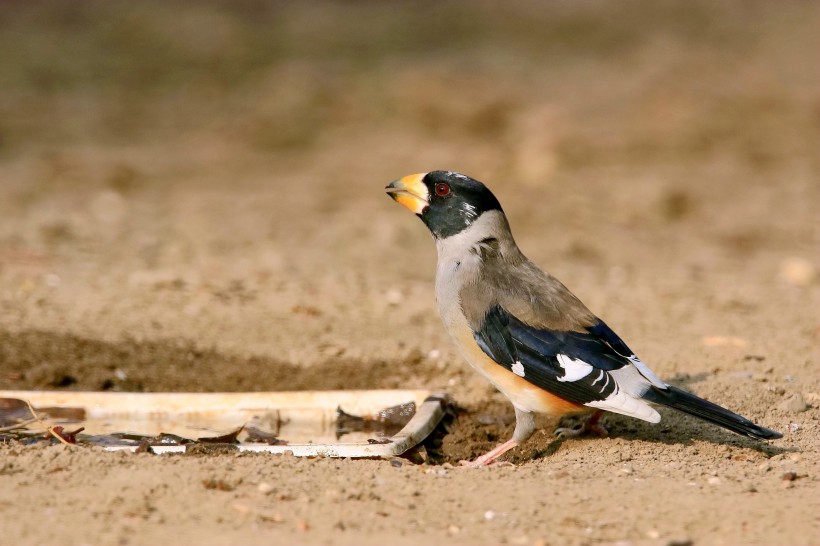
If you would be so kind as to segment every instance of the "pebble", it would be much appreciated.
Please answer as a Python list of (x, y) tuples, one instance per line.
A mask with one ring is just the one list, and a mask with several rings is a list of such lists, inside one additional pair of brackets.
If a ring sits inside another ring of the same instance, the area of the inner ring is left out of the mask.
[(702, 339), (702, 344), (707, 347), (726, 347), (743, 348), (748, 346), (748, 341), (743, 338), (732, 336), (704, 336)]
[(796, 471), (786, 471), (788, 472), (784, 472), (781, 476), (781, 479), (785, 481), (795, 481), (798, 477), (798, 475)]
[(235, 503), (231, 505), (232, 509), (242, 514), (245, 514), (250, 512), (250, 508), (246, 505), (239, 503)]
[(453, 524), (450, 524), (447, 529), (448, 534), (455, 535), (453, 534), (458, 534), (461, 530), (459, 527)]
[(492, 521), (496, 516), (495, 512), (491, 510), (487, 510), (484, 514), (484, 518), (488, 521)]
[(404, 297), (400, 291), (396, 289), (391, 289), (386, 292), (385, 297), (386, 302), (390, 305), (394, 305), (394, 306), (398, 305), (403, 301)]
[(747, 492), (754, 493), (758, 491), (756, 486), (754, 483), (748, 482), (750, 483), (745, 484), (744, 491)]
[(811, 284), (817, 276), (817, 270), (812, 262), (806, 259), (797, 257), (792, 257), (783, 261), (780, 266), (780, 275), (782, 279), (796, 286), (807, 286)]
[(270, 484), (266, 482), (262, 482), (257, 485), (257, 490), (261, 493), (266, 495), (271, 493), (274, 489), (273, 485)]
[(718, 477), (712, 476), (714, 477), (710, 477), (707, 481), (708, 484), (713, 485), (718, 485), (721, 483), (721, 479)]
[(791, 413), (799, 413), (807, 410), (809, 406), (805, 401), (801, 393), (794, 393), (776, 407), (779, 409)]

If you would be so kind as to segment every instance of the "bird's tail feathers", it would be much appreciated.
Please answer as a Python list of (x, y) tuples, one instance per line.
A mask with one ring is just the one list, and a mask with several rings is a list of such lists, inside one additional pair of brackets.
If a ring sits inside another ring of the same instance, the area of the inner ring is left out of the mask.
[(672, 386), (661, 389), (653, 386), (643, 395), (646, 400), (673, 408), (725, 428), (739, 434), (758, 439), (775, 439), (783, 437), (781, 433), (758, 425), (739, 415), (732, 412), (727, 409), (682, 390)]

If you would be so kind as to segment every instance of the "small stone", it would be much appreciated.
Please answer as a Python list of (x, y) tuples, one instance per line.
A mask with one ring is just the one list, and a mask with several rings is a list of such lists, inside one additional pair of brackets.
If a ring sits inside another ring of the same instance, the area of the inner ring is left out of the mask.
[(782, 279), (796, 286), (807, 286), (811, 284), (817, 276), (817, 270), (813, 263), (807, 259), (796, 257), (792, 257), (783, 261), (780, 266), (780, 275)]
[(487, 510), (484, 514), (484, 518), (488, 521), (492, 521), (496, 516), (495, 512), (491, 510)]
[(402, 460), (397, 458), (394, 458), (390, 460), (390, 466), (398, 468), (404, 465)]
[(799, 423), (790, 423), (789, 426), (789, 432), (791, 433), (795, 433), (799, 431), (802, 427)]
[(748, 482), (750, 483), (745, 484), (744, 489), (745, 492), (754, 493), (758, 491), (757, 487), (754, 483)]
[(52, 273), (45, 276), (45, 283), (48, 287), (53, 288), (58, 288), (61, 283), (61, 278), (56, 274)]
[(386, 292), (385, 297), (386, 302), (390, 305), (394, 305), (395, 306), (400, 304), (404, 298), (402, 293), (396, 289), (391, 289)]
[(428, 352), (427, 357), (430, 360), (436, 360), (440, 358), (441, 354), (441, 352), (437, 349), (433, 349)]
[(246, 514), (246, 513), (250, 512), (250, 508), (247, 505), (239, 503), (235, 503), (231, 505), (232, 509), (242, 514)]
[(719, 477), (713, 476), (708, 479), (707, 482), (710, 485), (718, 485), (721, 483), (721, 479)]
[(761, 472), (766, 472), (770, 471), (772, 467), (769, 461), (765, 461), (759, 465), (758, 468)]
[(685, 537), (676, 537), (666, 541), (663, 546), (692, 546), (693, 542), (691, 538)]
[(267, 495), (274, 491), (274, 486), (266, 482), (260, 482), (257, 486), (257, 490), (261, 493), (265, 495)]
[(619, 472), (626, 475), (630, 475), (633, 474), (634, 470), (631, 466), (626, 465), (620, 469)]
[(310, 527), (307, 521), (298, 521), (296, 525), (297, 529), (301, 531), (308, 531)]
[(784, 472), (781, 476), (781, 479), (785, 481), (793, 481), (797, 480), (799, 476), (798, 475), (796, 471), (786, 471), (788, 472)]
[(791, 413), (799, 413), (807, 410), (809, 407), (800, 393), (794, 393), (776, 407), (779, 409)]
[[(725, 347), (744, 348), (748, 346), (748, 341), (742, 338), (733, 336), (704, 336), (702, 339), (702, 344), (707, 347)], [(747, 371), (742, 373), (748, 373)]]
[(661, 537), (660, 536), (660, 532), (655, 529), (651, 529), (646, 532), (646, 536), (652, 540), (656, 540)]
[(450, 524), (447, 529), (448, 534), (453, 535), (458, 534), (461, 530), (459, 527), (453, 524)]

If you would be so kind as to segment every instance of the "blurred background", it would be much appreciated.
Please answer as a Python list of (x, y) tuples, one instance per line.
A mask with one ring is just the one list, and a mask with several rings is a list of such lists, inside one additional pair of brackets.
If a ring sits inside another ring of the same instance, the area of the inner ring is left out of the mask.
[[(273, 2), (269, 1), (0, 2), (0, 337), (0, 387), (223, 390), (336, 385), (326, 374), (294, 383), (275, 370), (348, 365), (361, 386), (458, 381), (460, 372), (440, 370), (458, 360), (439, 327), (433, 301), (434, 249), (422, 225), (383, 195), (382, 187), (399, 176), (436, 169), (460, 170), (488, 183), (504, 205), (523, 251), (559, 277), (626, 336), (638, 337), (668, 375), (684, 365), (674, 355), (725, 319), (728, 324), (719, 334), (745, 340), (749, 327), (767, 328), (773, 320), (759, 293), (771, 295), (772, 311), (798, 305), (794, 326), (781, 316), (778, 328), (808, 328), (812, 321), (804, 304), (817, 296), (818, 188), (818, 8), (815, 1), (728, 1), (590, 2), (380, 1)], [(649, 341), (649, 333), (678, 340), (669, 347)]]

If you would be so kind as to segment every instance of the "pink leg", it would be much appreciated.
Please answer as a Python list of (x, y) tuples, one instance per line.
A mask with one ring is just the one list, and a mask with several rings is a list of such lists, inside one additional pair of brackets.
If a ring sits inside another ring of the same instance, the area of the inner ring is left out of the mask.
[(462, 461), (461, 465), (474, 468), (490, 465), (500, 456), (524, 442), (532, 435), (535, 429), (533, 414), (530, 412), (515, 407), (516, 419), (516, 426), (513, 435), (511, 439), (497, 446), (492, 450), (473, 461)]
[(462, 461), (460, 465), (472, 468), (476, 468), (489, 465), (496, 459), (511, 449), (518, 446), (519, 442), (513, 439), (511, 439), (499, 445), (490, 451), (474, 460), (475, 461)]

